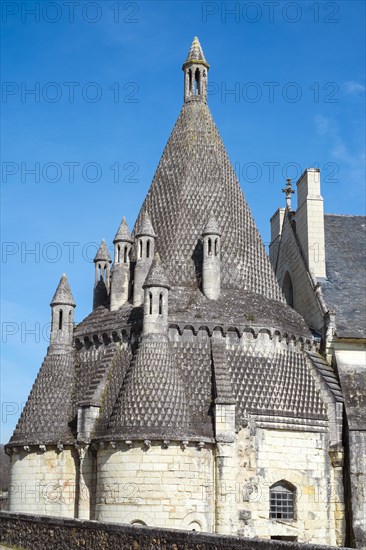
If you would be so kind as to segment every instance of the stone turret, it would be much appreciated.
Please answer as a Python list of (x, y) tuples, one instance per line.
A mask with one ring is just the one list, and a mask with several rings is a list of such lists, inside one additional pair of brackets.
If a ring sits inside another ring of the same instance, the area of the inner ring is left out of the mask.
[(110, 290), (110, 265), (112, 261), (104, 238), (101, 243), (94, 259), (95, 269), (94, 295), (93, 300), (93, 309), (96, 309), (98, 306), (107, 304)]
[(207, 88), (208, 80), (207, 75), (209, 67), (198, 39), (196, 36), (193, 41), (187, 58), (182, 67), (184, 74), (184, 101), (201, 100), (205, 102), (207, 101)]
[(66, 274), (63, 274), (50, 305), (52, 310), (51, 317), (51, 325), (50, 344), (48, 352), (49, 355), (66, 353), (72, 351), (73, 333), (73, 320), (75, 304), (67, 278)]
[(210, 299), (215, 300), (220, 296), (221, 276), (220, 256), (221, 238), (221, 233), (216, 220), (212, 215), (208, 220), (202, 234), (203, 240), (203, 257), (202, 280), (202, 289), (205, 296)]
[(167, 333), (168, 325), (168, 297), (170, 286), (161, 263), (160, 256), (156, 253), (143, 287), (144, 289), (144, 309), (143, 334), (162, 334)]
[(149, 216), (146, 211), (142, 215), (139, 225), (136, 232), (135, 247), (135, 251), (136, 261), (134, 275), (133, 300), (133, 305), (138, 306), (143, 304), (144, 293), (143, 288), (144, 283), (154, 257), (155, 243), (156, 235)]
[(128, 301), (129, 295), (130, 269), (130, 254), (133, 241), (125, 218), (123, 218), (120, 226), (114, 239), (114, 262), (111, 274), (110, 305), (111, 312), (112, 311), (116, 310)]

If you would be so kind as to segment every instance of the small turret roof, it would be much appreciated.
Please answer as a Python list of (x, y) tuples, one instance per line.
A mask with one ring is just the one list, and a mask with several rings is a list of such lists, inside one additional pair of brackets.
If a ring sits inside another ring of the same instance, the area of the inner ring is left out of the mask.
[(108, 261), (110, 264), (112, 261), (105, 241), (104, 238), (101, 242), (101, 243), (94, 259), (94, 262), (101, 261)]
[(219, 225), (216, 219), (213, 215), (210, 215), (205, 226), (202, 234), (205, 235), (212, 234), (221, 236), (221, 231), (219, 227)]
[(75, 306), (76, 305), (70, 288), (66, 274), (64, 273), (61, 278), (55, 293), (50, 304), (51, 306), (59, 304)]
[(186, 60), (183, 66), (183, 70), (187, 64), (194, 63), (200, 63), (204, 65), (209, 69), (209, 65), (206, 60), (201, 46), (197, 36), (195, 36), (192, 43), (191, 47)]
[(143, 288), (147, 287), (156, 286), (161, 287), (170, 288), (169, 282), (162, 265), (160, 257), (158, 253), (156, 253), (147, 276), (144, 284)]
[(140, 220), (136, 233), (137, 236), (141, 236), (141, 235), (154, 237), (155, 238), (156, 236), (151, 220), (147, 212), (148, 211), (144, 211)]
[(133, 242), (125, 217), (123, 217), (122, 221), (113, 241), (114, 244), (121, 241), (126, 241), (131, 243)]

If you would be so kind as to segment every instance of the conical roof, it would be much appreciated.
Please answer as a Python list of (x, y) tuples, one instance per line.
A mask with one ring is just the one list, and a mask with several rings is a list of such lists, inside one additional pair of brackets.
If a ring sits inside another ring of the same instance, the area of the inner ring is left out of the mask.
[(139, 234), (144, 211), (148, 211), (157, 235), (156, 248), (164, 265), (169, 266), (169, 279), (171, 286), (184, 286), (194, 288), (200, 285), (200, 271), (202, 264), (202, 235), (208, 215), (212, 213), (216, 219), (222, 233), (221, 244), (221, 287), (252, 291), (283, 302), (283, 297), (262, 241), (226, 151), (207, 104), (203, 102), (186, 102), (183, 107), (166, 146), (135, 226), (134, 233)]
[(208, 68), (210, 67), (209, 66), (205, 58), (202, 48), (198, 39), (196, 35), (193, 40), (191, 47), (186, 60), (183, 66), (183, 69), (187, 64), (192, 63), (199, 63), (203, 64)]
[(219, 228), (219, 225), (216, 219), (212, 214), (208, 219), (208, 220), (203, 231), (203, 235), (207, 235), (211, 234), (216, 235), (221, 235), (221, 232)]
[(144, 438), (167, 438), (187, 434), (189, 420), (184, 386), (174, 354), (167, 339), (156, 341), (145, 339), (140, 344), (135, 357), (127, 374), (114, 408), (107, 431), (107, 435), (129, 435)]
[(140, 235), (147, 236), (156, 237), (156, 235), (149, 215), (146, 210), (140, 213), (138, 226), (137, 224), (136, 228), (135, 232), (137, 236), (142, 236)]
[(142, 288), (154, 286), (161, 287), (170, 288), (169, 282), (161, 263), (160, 257), (158, 253), (156, 253), (147, 276), (144, 284)]
[(104, 238), (101, 242), (101, 243), (94, 259), (94, 262), (101, 261), (107, 261), (111, 263), (112, 261), (105, 241)]
[(114, 244), (118, 242), (126, 241), (131, 243), (133, 242), (125, 217), (123, 217), (122, 221), (113, 241)]
[(66, 274), (64, 273), (61, 278), (55, 293), (50, 304), (51, 306), (59, 304), (75, 306), (76, 305), (70, 288)]

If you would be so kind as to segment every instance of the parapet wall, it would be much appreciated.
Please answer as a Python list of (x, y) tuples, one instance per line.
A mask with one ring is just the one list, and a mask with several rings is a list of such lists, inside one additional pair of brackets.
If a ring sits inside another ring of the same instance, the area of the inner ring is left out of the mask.
[(135, 550), (197, 550), (310, 550), (326, 550), (334, 547), (268, 540), (223, 536), (186, 531), (153, 528), (147, 527), (136, 527), (120, 524), (61, 518), (4, 512), (0, 512), (0, 543), (19, 549), (32, 550), (43, 550), (47, 548), (54, 550), (86, 549), (91, 550), (114, 550), (119, 548)]

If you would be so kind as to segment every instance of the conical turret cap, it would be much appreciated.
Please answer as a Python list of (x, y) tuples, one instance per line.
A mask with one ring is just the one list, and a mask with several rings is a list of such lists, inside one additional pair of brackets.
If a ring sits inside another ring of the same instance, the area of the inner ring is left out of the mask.
[(197, 36), (193, 38), (193, 41), (191, 47), (186, 60), (183, 65), (183, 69), (189, 64), (197, 63), (202, 64), (209, 68), (209, 65), (206, 60), (201, 46)]
[(211, 215), (208, 220), (205, 226), (202, 234), (205, 235), (209, 235), (209, 234), (221, 236), (221, 231), (219, 227), (218, 223), (216, 219), (213, 215)]
[(133, 242), (125, 217), (123, 217), (122, 221), (113, 241), (114, 244), (118, 242), (128, 242), (132, 243)]
[(156, 236), (150, 217), (147, 212), (148, 211), (144, 211), (141, 216), (140, 221), (137, 227), (136, 236), (150, 236), (155, 238)]
[(53, 297), (50, 305), (52, 306), (58, 304), (75, 306), (76, 305), (70, 288), (66, 274), (64, 273), (61, 278), (55, 293)]
[(150, 287), (152, 286), (170, 288), (169, 282), (162, 265), (159, 254), (156, 253), (145, 281), (143, 288)]
[(105, 240), (103, 239), (101, 243), (94, 259), (94, 262), (101, 261), (106, 261), (110, 263), (112, 262)]

